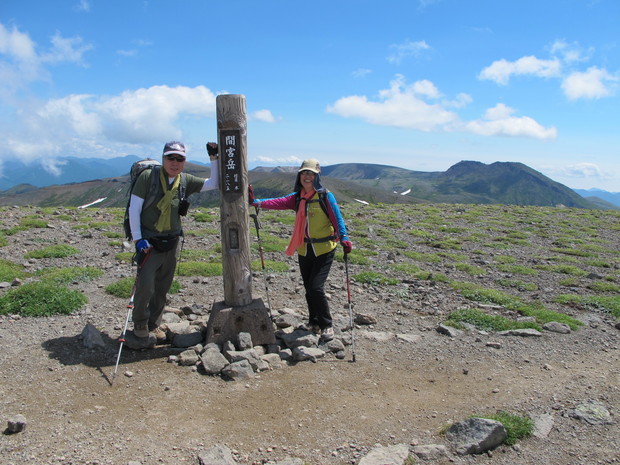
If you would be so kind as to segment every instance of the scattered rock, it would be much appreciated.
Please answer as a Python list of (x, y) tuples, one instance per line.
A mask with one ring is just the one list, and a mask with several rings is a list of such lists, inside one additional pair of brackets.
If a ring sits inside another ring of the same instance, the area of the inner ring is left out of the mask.
[(410, 454), (408, 445), (404, 444), (399, 444), (385, 447), (379, 446), (373, 449), (359, 461), (358, 465), (404, 465), (406, 464)]
[(460, 330), (443, 324), (440, 324), (436, 329), (436, 331), (440, 334), (446, 335), (453, 338), (461, 336), (464, 332)]
[(547, 437), (551, 431), (554, 425), (554, 420), (552, 415), (548, 414), (541, 414), (530, 417), (534, 424), (533, 436), (538, 438), (543, 439)]
[(99, 330), (95, 326), (90, 323), (88, 323), (84, 328), (81, 335), (83, 341), (83, 345), (87, 348), (92, 349), (98, 347), (105, 347), (105, 343)]
[(522, 329), (517, 329), (502, 331), (498, 332), (499, 335), (506, 336), (532, 337), (541, 337), (542, 333), (535, 329), (529, 328), (524, 328)]
[(414, 454), (421, 460), (438, 460), (449, 457), (449, 451), (445, 445), (432, 444), (428, 445), (422, 445), (414, 446), (413, 449)]
[(592, 425), (599, 425), (612, 424), (611, 414), (601, 402), (594, 400), (584, 402), (578, 405), (574, 410), (573, 416), (578, 419), (585, 421)]
[(553, 321), (544, 324), (542, 328), (548, 331), (563, 334), (567, 334), (571, 333), (571, 329), (570, 328), (567, 324)]
[(464, 421), (453, 424), (446, 432), (446, 437), (453, 445), (458, 455), (479, 454), (494, 449), (504, 442), (507, 436), (506, 428), (500, 422), (482, 418), (471, 418)]
[(217, 445), (205, 451), (198, 454), (198, 460), (200, 465), (237, 465), (237, 463), (234, 459), (231, 450), (225, 446)]
[(7, 424), (7, 433), (12, 434), (19, 433), (25, 430), (27, 423), (26, 417), (20, 414), (17, 414), (8, 419)]

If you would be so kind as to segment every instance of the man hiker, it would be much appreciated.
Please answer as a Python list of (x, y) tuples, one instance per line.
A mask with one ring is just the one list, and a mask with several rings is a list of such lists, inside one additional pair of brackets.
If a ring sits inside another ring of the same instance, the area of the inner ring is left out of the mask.
[[(132, 190), (129, 205), (129, 221), (132, 237), (137, 253), (138, 271), (136, 280), (132, 318), (134, 335), (138, 338), (148, 338), (151, 331), (159, 341), (165, 340), (165, 334), (159, 329), (168, 291), (173, 281), (178, 258), (179, 244), (182, 240), (181, 216), (185, 215), (189, 206), (187, 197), (195, 193), (219, 188), (218, 148), (216, 143), (207, 144), (212, 176), (206, 179), (183, 173), (186, 159), (186, 148), (182, 142), (172, 141), (165, 144), (162, 156), (162, 166), (146, 170), (140, 173)], [(151, 176), (158, 176), (154, 181)]]

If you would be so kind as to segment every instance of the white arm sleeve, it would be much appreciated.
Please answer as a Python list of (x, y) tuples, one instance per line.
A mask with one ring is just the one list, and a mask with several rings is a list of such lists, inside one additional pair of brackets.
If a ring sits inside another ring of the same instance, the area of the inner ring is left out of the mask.
[(219, 160), (211, 160), (210, 168), (211, 172), (210, 178), (206, 179), (202, 187), (200, 192), (203, 192), (209, 190), (217, 189), (219, 186)]
[(144, 199), (132, 194), (130, 198), (129, 211), (128, 209), (129, 217), (129, 221), (133, 240), (136, 241), (140, 240), (142, 238), (141, 231), (141, 222), (140, 218), (142, 209), (144, 203)]

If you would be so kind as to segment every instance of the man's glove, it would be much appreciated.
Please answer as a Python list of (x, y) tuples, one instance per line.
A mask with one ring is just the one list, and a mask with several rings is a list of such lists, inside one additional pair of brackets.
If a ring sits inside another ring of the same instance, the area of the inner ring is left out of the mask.
[(249, 205), (252, 205), (252, 207), (255, 203), (255, 197), (252, 186), (250, 185), (248, 185), (248, 199)]
[(218, 156), (218, 144), (214, 142), (210, 142), (206, 144), (207, 151), (210, 158), (217, 158)]
[(343, 250), (345, 254), (349, 254), (352, 250), (352, 244), (350, 241), (346, 240), (342, 240), (341, 243)]
[(137, 252), (139, 253), (143, 253), (147, 251), (152, 247), (150, 243), (146, 240), (144, 239), (140, 239), (140, 240), (136, 242), (135, 247)]

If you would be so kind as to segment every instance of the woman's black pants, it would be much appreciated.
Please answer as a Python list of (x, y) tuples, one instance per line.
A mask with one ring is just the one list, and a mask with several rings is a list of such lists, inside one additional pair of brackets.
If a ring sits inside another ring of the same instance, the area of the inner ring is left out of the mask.
[(325, 294), (324, 285), (328, 276), (335, 254), (335, 249), (325, 254), (316, 256), (312, 246), (308, 243), (306, 256), (298, 255), (299, 266), (305, 289), (305, 295), (309, 311), (309, 323), (312, 325), (318, 325), (322, 330), (332, 326), (332, 320), (327, 299)]

